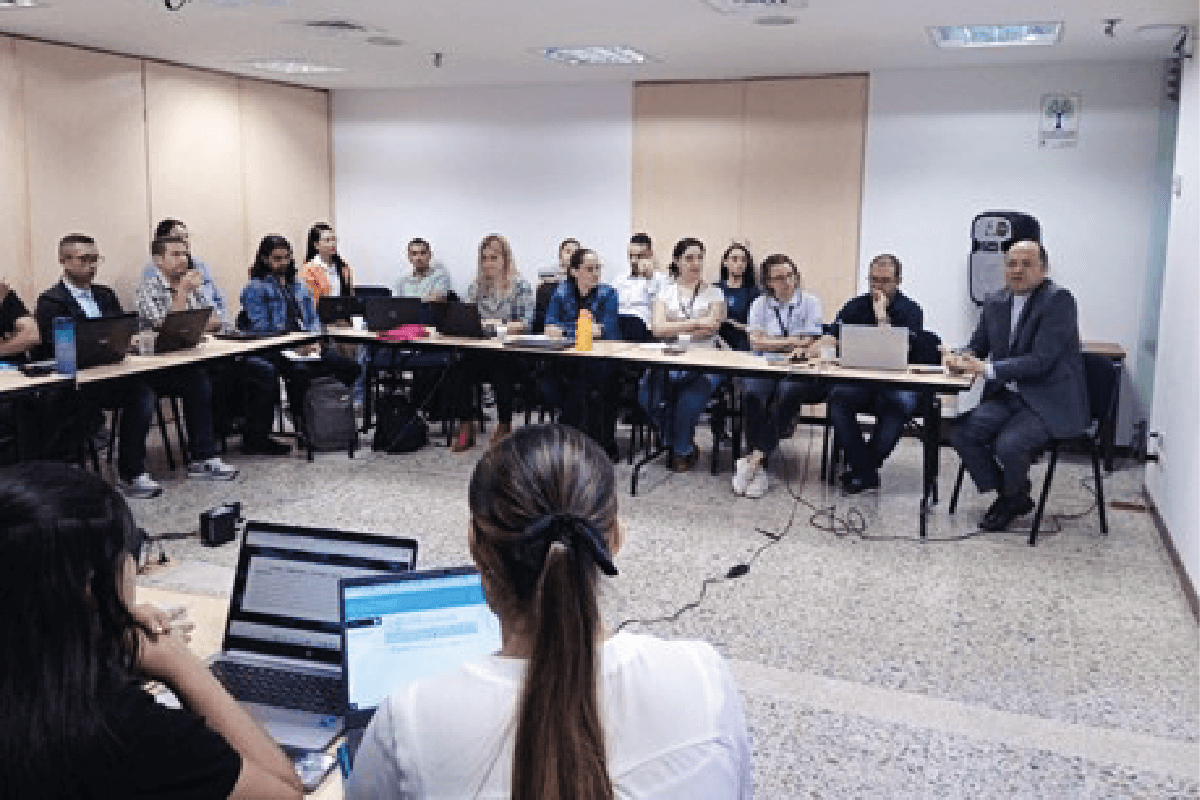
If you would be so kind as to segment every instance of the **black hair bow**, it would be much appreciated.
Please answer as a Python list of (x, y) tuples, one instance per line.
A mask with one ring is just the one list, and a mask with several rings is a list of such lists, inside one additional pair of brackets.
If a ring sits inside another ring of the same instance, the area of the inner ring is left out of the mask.
[(607, 575), (614, 576), (619, 573), (612, 561), (607, 542), (594, 526), (574, 514), (557, 512), (544, 516), (526, 528), (523, 536), (499, 551), (511, 579), (518, 598), (524, 600), (532, 596), (544, 566), (549, 547), (555, 542), (560, 542), (566, 547), (575, 562), (581, 577), (585, 574), (587, 566), (593, 562)]

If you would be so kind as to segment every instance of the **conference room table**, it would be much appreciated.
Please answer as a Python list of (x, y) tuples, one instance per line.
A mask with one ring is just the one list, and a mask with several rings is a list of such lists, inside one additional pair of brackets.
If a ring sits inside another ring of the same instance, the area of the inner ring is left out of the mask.
[[(563, 350), (521, 345), (518, 340), (480, 339), (435, 335), (399, 342), (380, 340), (377, 333), (346, 328), (334, 328), (326, 331), (330, 337), (340, 342), (418, 350), (494, 353), (498, 357), (516, 357), (550, 359), (563, 366), (592, 359), (609, 360), (656, 370), (692, 370), (735, 377), (762, 377), (812, 379), (827, 385), (846, 384), (864, 384), (919, 392), (922, 398), (923, 434), (922, 498), (919, 509), (919, 526), (921, 538), (926, 536), (928, 514), (937, 500), (938, 459), (941, 437), (941, 402), (938, 394), (955, 394), (970, 388), (971, 378), (950, 375), (938, 367), (911, 366), (906, 370), (881, 370), (845, 368), (833, 363), (778, 360), (740, 351), (692, 348), (680, 353), (667, 352), (662, 344), (603, 340), (595, 341), (590, 351)], [(631, 494), (636, 495), (640, 467), (667, 451), (660, 448), (642, 459), (634, 468), (631, 480)]]

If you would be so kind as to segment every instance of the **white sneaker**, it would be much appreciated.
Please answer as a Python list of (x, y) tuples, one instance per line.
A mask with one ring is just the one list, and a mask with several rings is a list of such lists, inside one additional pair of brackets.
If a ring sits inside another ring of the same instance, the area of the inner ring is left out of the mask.
[(762, 497), (767, 493), (768, 487), (768, 481), (766, 469), (760, 466), (746, 486), (745, 495), (748, 498), (757, 499)]
[(755, 472), (755, 467), (751, 465), (750, 461), (748, 457), (744, 457), (736, 460), (734, 474), (732, 478), (732, 487), (735, 495), (742, 496), (746, 494), (747, 488)]
[(117, 484), (125, 497), (137, 499), (149, 499), (159, 496), (162, 492), (162, 486), (151, 478), (150, 473), (143, 473), (128, 481), (122, 480)]
[(204, 461), (191, 462), (188, 468), (188, 477), (212, 480), (233, 480), (240, 473), (237, 468), (227, 464), (218, 457), (213, 457)]

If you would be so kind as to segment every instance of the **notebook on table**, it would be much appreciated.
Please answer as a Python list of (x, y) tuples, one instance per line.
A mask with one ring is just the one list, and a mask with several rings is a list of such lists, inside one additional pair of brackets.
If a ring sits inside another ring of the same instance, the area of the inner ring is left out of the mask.
[(251, 521), (247, 523), (237, 565), (221, 651), (209, 661), (213, 673), (277, 742), (288, 748), (308, 750), (324, 749), (344, 727), (344, 688), (339, 580), (393, 574), (411, 570), (416, 564), (417, 544), (413, 539)]
[(843, 367), (885, 370), (906, 370), (908, 365), (909, 333), (908, 328), (896, 326), (861, 325), (842, 324), (841, 328), (839, 364)]
[(416, 324), (421, 322), (421, 298), (377, 297), (367, 297), (363, 299), (365, 320), (369, 331), (385, 331), (394, 329), (406, 324)]
[(197, 347), (213, 313), (211, 308), (202, 308), (168, 312), (155, 340), (155, 354), (161, 354)]
[(340, 582), (346, 721), (348, 747), (353, 754), (377, 707), (393, 692), (422, 677), (451, 672), (470, 659), (498, 652), (501, 645), (499, 621), (487, 605), (478, 571), (471, 566), (361, 578), (346, 578)]
[(126, 314), (121, 316), (76, 319), (75, 324), (75, 333), (77, 368), (82, 369), (116, 363), (124, 359), (128, 351), (131, 339), (138, 329), (138, 319), (136, 314)]

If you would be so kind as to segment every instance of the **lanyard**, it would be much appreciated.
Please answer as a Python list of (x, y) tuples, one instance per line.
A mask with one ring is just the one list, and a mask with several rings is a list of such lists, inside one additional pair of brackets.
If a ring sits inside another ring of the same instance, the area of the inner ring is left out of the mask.
[(777, 304), (773, 309), (783, 337), (788, 337), (790, 333), (789, 327), (792, 320), (794, 310), (794, 306), (791, 304), (787, 305), (788, 311), (788, 325), (785, 325), (779, 310), (780, 306)]
[(698, 282), (693, 292), (691, 300), (685, 309), (683, 303), (682, 296), (682, 292), (680, 292), (680, 308), (686, 319), (692, 319), (694, 308), (702, 282)]

